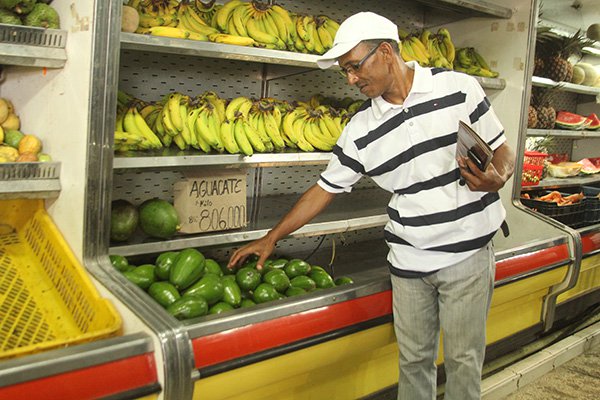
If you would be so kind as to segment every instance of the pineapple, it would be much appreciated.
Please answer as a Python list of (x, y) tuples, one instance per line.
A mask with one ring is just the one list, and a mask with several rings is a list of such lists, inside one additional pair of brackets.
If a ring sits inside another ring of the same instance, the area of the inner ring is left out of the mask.
[[(571, 36), (567, 37), (560, 36), (550, 31), (549, 28), (538, 28), (536, 43), (536, 57), (543, 61), (543, 71), (537, 68), (538, 71), (543, 73), (544, 76), (556, 82), (562, 82), (560, 81), (570, 82), (573, 75), (573, 65), (569, 60), (570, 57), (575, 56), (581, 57), (581, 52), (583, 47), (591, 45), (593, 42), (583, 36), (580, 30)], [(535, 66), (538, 67), (538, 61)]]
[(528, 108), (528, 119), (527, 128), (533, 129), (537, 127), (538, 123), (538, 120), (537, 111), (533, 105), (529, 105)]
[(533, 88), (537, 89), (533, 97), (535, 109), (537, 113), (537, 128), (542, 129), (553, 129), (556, 117), (556, 111), (552, 104), (557, 92), (557, 89), (551, 89)]

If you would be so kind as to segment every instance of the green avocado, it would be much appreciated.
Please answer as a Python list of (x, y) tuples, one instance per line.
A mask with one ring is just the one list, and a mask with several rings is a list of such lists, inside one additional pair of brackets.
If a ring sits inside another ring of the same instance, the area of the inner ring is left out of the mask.
[(284, 269), (287, 276), (291, 279), (297, 276), (306, 275), (311, 271), (311, 267), (308, 263), (303, 260), (297, 259), (293, 259), (286, 263)]
[(170, 271), (176, 260), (180, 252), (168, 251), (170, 252), (165, 252), (160, 254), (155, 261), (156, 269), (156, 274), (159, 279), (164, 280), (168, 280), (170, 275)]
[(310, 278), (314, 280), (317, 288), (322, 289), (336, 286), (331, 276), (327, 272), (319, 270), (313, 270), (309, 275)]
[(152, 283), (148, 289), (149, 295), (163, 307), (167, 307), (173, 303), (181, 297), (180, 293), (177, 290), (171, 283), (162, 281)]
[(223, 285), (223, 301), (236, 308), (240, 306), (242, 299), (241, 294), (241, 290), (235, 279), (234, 275), (229, 275), (220, 279)]
[(225, 302), (218, 302), (211, 307), (208, 312), (210, 314), (220, 314), (224, 312), (234, 310), (234, 307), (233, 307), (229, 304)]
[(109, 255), (109, 258), (111, 263), (113, 267), (119, 271), (123, 272), (127, 270), (129, 266), (128, 260), (123, 256), (119, 255)]
[(130, 271), (123, 272), (123, 275), (129, 280), (141, 288), (145, 290), (149, 288), (151, 284), (156, 281), (155, 272), (155, 266), (151, 264), (143, 264)]
[(190, 287), (184, 291), (184, 295), (195, 295), (203, 297), (208, 303), (210, 305), (217, 303), (223, 298), (224, 291), (224, 287), (220, 277), (212, 273), (208, 273)]
[(205, 264), (205, 258), (200, 252), (193, 248), (188, 248), (181, 251), (174, 261), (174, 265), (171, 267), (169, 275), (169, 281), (177, 288), (181, 290), (190, 286), (194, 283), (204, 274)]
[(261, 274), (255, 269), (251, 267), (242, 267), (236, 274), (236, 280), (239, 286), (242, 291), (249, 291), (253, 290), (260, 284), (261, 280)]
[(220, 265), (214, 260), (212, 259), (206, 259), (205, 262), (205, 273), (212, 273), (221, 277), (222, 276), (224, 275)]
[(285, 292), (290, 286), (290, 280), (284, 271), (280, 269), (272, 270), (266, 273), (263, 277), (263, 282), (270, 284), (280, 293)]
[(208, 304), (205, 299), (199, 296), (190, 295), (188, 296), (183, 296), (168, 306), (166, 310), (171, 315), (180, 320), (202, 316), (207, 314), (208, 310)]
[(349, 284), (353, 284), (354, 282), (351, 277), (345, 276), (341, 276), (341, 277), (336, 278), (334, 282), (336, 286), (346, 285)]
[(253, 293), (253, 300), (258, 304), (259, 304), (279, 299), (279, 294), (271, 284), (265, 283), (260, 283)]
[(314, 280), (307, 276), (301, 275), (302, 276), (298, 276), (291, 279), (290, 282), (291, 287), (298, 287), (303, 289), (308, 292), (315, 290), (316, 286), (316, 284)]
[(249, 299), (242, 299), (240, 306), (240, 308), (245, 308), (255, 306), (256, 304), (253, 300)]
[(291, 286), (286, 290), (285, 295), (289, 297), (295, 296), (307, 293), (308, 292), (304, 289), (300, 287), (297, 287)]

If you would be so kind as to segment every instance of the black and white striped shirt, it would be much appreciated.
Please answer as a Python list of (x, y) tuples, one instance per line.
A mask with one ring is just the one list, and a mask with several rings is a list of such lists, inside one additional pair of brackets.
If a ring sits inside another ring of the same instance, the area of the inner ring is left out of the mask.
[(422, 68), (412, 61), (408, 66), (415, 70), (413, 85), (403, 105), (388, 104), (382, 97), (367, 100), (347, 125), (334, 149), (330, 163), (317, 182), (324, 190), (334, 193), (349, 192), (362, 175), (370, 176), (379, 186), (393, 194), (387, 208), (390, 219), (385, 228), (385, 238), (390, 249), (388, 257), (393, 272), (411, 271), (426, 273), (452, 265), (465, 259), (487, 244), (492, 238), (506, 216), (498, 193), (474, 192), (459, 184), (459, 171), (455, 155), (459, 119), (467, 123), (495, 150), (506, 141), (503, 128), (478, 82), (466, 74), (440, 69)]

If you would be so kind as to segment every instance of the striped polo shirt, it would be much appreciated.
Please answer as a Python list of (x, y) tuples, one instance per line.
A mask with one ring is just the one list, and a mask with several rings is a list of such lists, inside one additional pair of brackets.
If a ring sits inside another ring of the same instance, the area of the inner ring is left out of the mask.
[(464, 260), (489, 243), (506, 216), (498, 193), (474, 192), (459, 183), (460, 174), (455, 155), (457, 140), (458, 121), (462, 120), (471, 126), (494, 150), (506, 141), (503, 128), (483, 90), (475, 79), (465, 74), (442, 69), (421, 67), (412, 61), (407, 65), (415, 71), (413, 85), (403, 104), (395, 105), (387, 102), (381, 97), (367, 100), (349, 122), (333, 150), (332, 157), (326, 169), (321, 175), (318, 184), (325, 190), (332, 193), (349, 192), (354, 184), (364, 175), (371, 177), (379, 186), (392, 194), (387, 209), (389, 220), (385, 227), (384, 235), (389, 248), (388, 259), (393, 274), (404, 276), (429, 273)]

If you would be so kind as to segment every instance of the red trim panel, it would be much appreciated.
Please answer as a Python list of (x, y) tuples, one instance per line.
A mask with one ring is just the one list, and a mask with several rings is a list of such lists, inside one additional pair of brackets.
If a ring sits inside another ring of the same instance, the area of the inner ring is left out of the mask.
[(498, 281), (527, 272), (562, 262), (566, 262), (570, 259), (567, 244), (562, 245), (536, 251), (508, 258), (501, 261), (497, 262), (495, 280)]
[(595, 251), (600, 249), (600, 232), (595, 232), (582, 236), (583, 253), (584, 255)]
[(5, 387), (0, 387), (0, 400), (28, 399), (45, 400), (77, 400), (87, 398), (99, 398), (158, 383), (155, 361), (152, 353), (147, 353), (128, 358), (42, 378)]
[(201, 368), (231, 360), (322, 334), (379, 317), (392, 314), (391, 290), (319, 308), (298, 313), (197, 338), (192, 340), (195, 357), (196, 368)]

